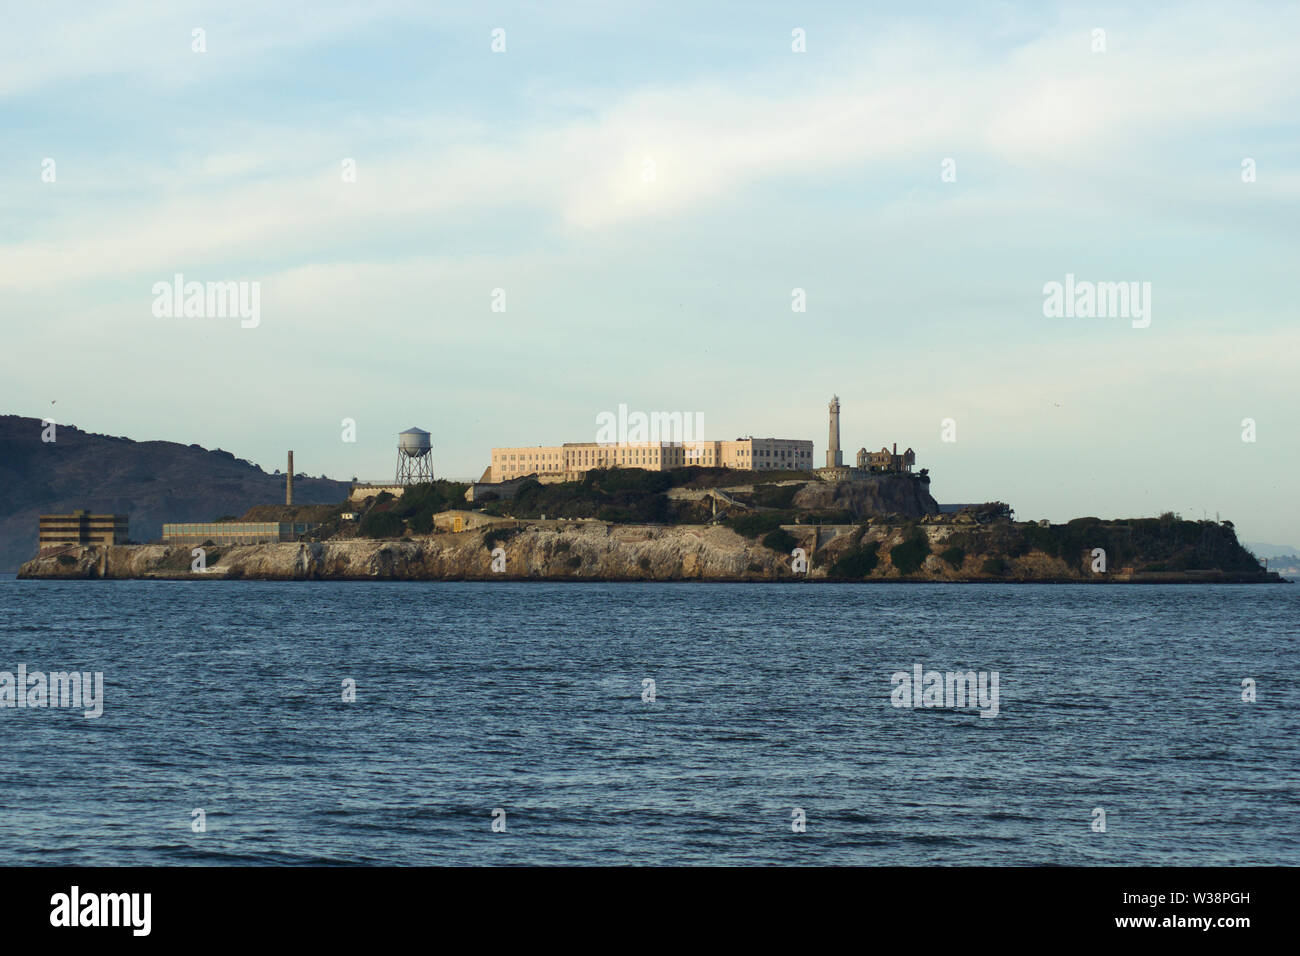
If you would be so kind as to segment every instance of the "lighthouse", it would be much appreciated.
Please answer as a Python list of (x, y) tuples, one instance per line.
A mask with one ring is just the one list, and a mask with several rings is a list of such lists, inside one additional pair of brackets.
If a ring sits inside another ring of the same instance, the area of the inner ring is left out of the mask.
[(829, 405), (829, 445), (826, 457), (826, 468), (843, 466), (843, 458), (840, 446), (840, 403), (836, 394)]

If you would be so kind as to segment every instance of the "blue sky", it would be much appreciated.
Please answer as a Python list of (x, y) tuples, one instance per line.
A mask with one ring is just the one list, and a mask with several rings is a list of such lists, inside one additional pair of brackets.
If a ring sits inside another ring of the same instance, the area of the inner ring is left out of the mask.
[[(301, 470), (338, 477), (390, 475), (397, 431), (415, 424), (432, 431), (439, 474), (476, 478), (494, 445), (593, 440), (597, 413), (618, 408), (702, 412), (709, 434), (810, 438), (823, 458), (827, 400), (841, 395), (845, 449), (913, 446), (939, 501), (1009, 500), (1022, 518), (1221, 513), (1249, 540), (1300, 542), (1297, 508), (1297, 224), (1300, 220), (1300, 59), (1293, 54), (1300, 14), (1296, 5), (922, 4), (478, 4), (452, 11), (425, 4), (108, 3), (14, 8), (0, 42), (0, 309), (5, 331), (0, 409), (140, 439), (162, 438), (225, 448), (274, 469), (292, 446)], [(1065, 278), (1152, 283), (1152, 325), (1136, 330), (1126, 318), (1045, 319), (1042, 286)], [(259, 281), (262, 320), (155, 318), (151, 287), (179, 272), (192, 281)], [(940, 442), (942, 419), (957, 421), (957, 442)], [(357, 442), (341, 441), (341, 419), (357, 420)], [(792, 289), (806, 290), (807, 312), (791, 312)], [(357, 182), (342, 182), (343, 159), (356, 159)], [(1242, 419), (1256, 420), (1256, 442), (1242, 442)], [(791, 51), (793, 29), (806, 31), (806, 53)], [(506, 290), (506, 312), (490, 311), (495, 288)], [(940, 180), (943, 159), (956, 161), (956, 181)], [(1244, 158), (1255, 160), (1257, 181), (1241, 181)], [(193, 29), (205, 30), (206, 53), (192, 51)], [(490, 50), (495, 28), (505, 30), (506, 52)], [(55, 182), (41, 180), (44, 159), (56, 160)]]

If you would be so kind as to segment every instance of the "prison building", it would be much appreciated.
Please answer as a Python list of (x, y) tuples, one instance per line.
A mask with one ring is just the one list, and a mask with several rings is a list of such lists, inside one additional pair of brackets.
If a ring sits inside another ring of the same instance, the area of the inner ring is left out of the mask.
[(659, 471), (688, 466), (719, 467), (753, 471), (770, 470), (812, 470), (813, 445), (811, 441), (773, 438), (757, 439), (751, 437), (729, 441), (702, 440), (675, 442), (566, 443), (558, 446), (493, 447), (489, 481), (496, 483), (530, 475), (557, 480), (579, 480), (588, 470), (610, 468), (636, 468)]
[(198, 546), (210, 542), (214, 545), (236, 545), (287, 542), (295, 541), (319, 526), (315, 523), (271, 522), (231, 522), (188, 523), (163, 523), (162, 538), (164, 544), (183, 546)]
[(92, 514), (84, 510), (77, 510), (69, 514), (39, 515), (39, 549), (91, 545), (113, 545), (124, 544), (128, 537), (129, 516), (116, 514)]

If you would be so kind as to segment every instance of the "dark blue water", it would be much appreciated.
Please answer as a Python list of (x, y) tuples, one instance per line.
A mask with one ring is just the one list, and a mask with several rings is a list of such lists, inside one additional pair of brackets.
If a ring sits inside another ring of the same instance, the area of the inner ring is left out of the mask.
[[(1297, 699), (1300, 588), (1285, 586), (852, 586), (167, 582), (30, 582), (0, 579), (0, 669), (103, 671), (106, 701), (99, 720), (66, 710), (0, 709), (4, 778), (0, 793), (0, 864), (258, 863), (1300, 864), (1300, 703)], [(894, 708), (890, 675), (918, 663), (937, 670), (999, 671), (1000, 714), (989, 720), (974, 710)], [(1256, 679), (1258, 701), (1242, 702), (1241, 680)], [(344, 677), (357, 681), (356, 703), (341, 702)], [(791, 832), (793, 809), (806, 811), (807, 832)], [(191, 831), (193, 809), (206, 811), (207, 832)], [(1106, 833), (1092, 831), (1094, 807), (1106, 810)], [(655, 680), (657, 700), (642, 702), (642, 679)], [(494, 808), (505, 810), (506, 832), (492, 832)]]

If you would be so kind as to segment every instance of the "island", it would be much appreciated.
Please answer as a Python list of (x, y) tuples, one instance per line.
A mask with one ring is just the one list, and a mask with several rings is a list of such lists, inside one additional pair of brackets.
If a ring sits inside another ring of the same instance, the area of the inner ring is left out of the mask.
[[(855, 473), (845, 477), (785, 469), (737, 473), (734, 469), (688, 466), (657, 471), (616, 467), (587, 469), (580, 479), (544, 482), (532, 475), (500, 482), (423, 481), (393, 490), (355, 485), (346, 500), (336, 505), (260, 505), (240, 517), (201, 525), (179, 525), (156, 544), (84, 544), (46, 550), (21, 566), (18, 577), (51, 579), (627, 581), (784, 582), (1258, 583), (1282, 581), (1238, 542), (1231, 521), (1185, 520), (1177, 515), (1118, 519), (1080, 517), (1062, 524), (1016, 521), (1010, 507), (998, 501), (943, 509), (930, 494), (927, 472)], [(291, 540), (245, 540), (243, 528), (286, 527)]]

